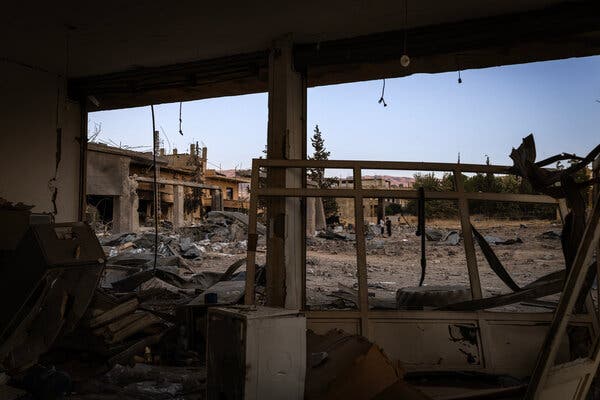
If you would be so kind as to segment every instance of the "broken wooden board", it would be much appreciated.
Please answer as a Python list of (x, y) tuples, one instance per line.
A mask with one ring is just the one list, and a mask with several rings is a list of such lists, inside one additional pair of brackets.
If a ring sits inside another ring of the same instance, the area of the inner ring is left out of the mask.
[(133, 313), (137, 308), (139, 304), (138, 300), (134, 298), (121, 304), (93, 318), (92, 319), (89, 324), (90, 328), (94, 328), (110, 322), (118, 318), (127, 314)]

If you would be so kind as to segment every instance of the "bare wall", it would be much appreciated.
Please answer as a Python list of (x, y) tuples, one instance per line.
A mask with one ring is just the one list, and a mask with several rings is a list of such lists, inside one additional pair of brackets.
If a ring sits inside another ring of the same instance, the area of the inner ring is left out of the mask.
[(55, 174), (57, 142), (57, 101), (59, 122), (62, 126), (61, 159), (56, 177), (55, 185), (58, 189), (56, 203), (57, 207), (56, 222), (78, 220), (79, 174), (79, 161), (80, 109), (79, 104), (64, 100), (64, 80), (54, 73), (30, 68), (14, 63), (0, 62), (0, 121), (2, 121), (2, 133), (0, 133), (0, 197), (10, 201), (34, 205), (34, 212), (53, 212), (51, 181)]

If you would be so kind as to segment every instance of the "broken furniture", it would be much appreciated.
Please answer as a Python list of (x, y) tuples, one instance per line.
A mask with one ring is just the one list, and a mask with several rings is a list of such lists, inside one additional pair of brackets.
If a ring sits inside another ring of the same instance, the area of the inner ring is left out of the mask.
[(300, 400), (304, 398), (304, 387), (306, 364), (306, 318), (297, 311), (265, 307), (247, 306), (224, 308), (210, 308), (208, 313), (207, 372), (207, 392), (209, 400), (291, 399)]
[(58, 337), (73, 330), (87, 309), (99, 280), (104, 264), (104, 253), (94, 233), (88, 225), (81, 223), (64, 223), (60, 224), (39, 224), (30, 226), (15, 250), (5, 258), (0, 281), (0, 292), (9, 297), (12, 301), (4, 301), (0, 307), (0, 362), (6, 369), (20, 371), (36, 363), (39, 356), (48, 350)]

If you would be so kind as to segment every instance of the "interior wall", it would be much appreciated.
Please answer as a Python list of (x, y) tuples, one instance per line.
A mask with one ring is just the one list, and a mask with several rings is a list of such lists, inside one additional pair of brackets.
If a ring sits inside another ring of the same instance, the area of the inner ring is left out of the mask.
[[(2, 121), (2, 133), (0, 133), (0, 197), (12, 202), (20, 202), (34, 206), (33, 211), (48, 213), (55, 211), (52, 201), (53, 184), (57, 189), (55, 218), (57, 222), (74, 221), (78, 219), (79, 200), (80, 148), (79, 140), (81, 120), (80, 116), (81, 110), (77, 103), (65, 100), (64, 80), (56, 73), (11, 62), (0, 62), (0, 121)], [(54, 182), (57, 151), (57, 101), (59, 123), (62, 127), (61, 159)]]

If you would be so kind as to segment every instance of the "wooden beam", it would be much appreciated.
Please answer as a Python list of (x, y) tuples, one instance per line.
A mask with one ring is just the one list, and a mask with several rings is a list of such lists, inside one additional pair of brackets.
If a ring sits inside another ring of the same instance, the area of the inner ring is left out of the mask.
[(468, 201), (465, 195), (464, 184), (462, 178), (462, 174), (460, 170), (456, 170), (454, 173), (455, 188), (458, 195), (458, 210), (460, 218), (468, 272), (472, 298), (475, 299), (480, 299), (483, 297), (482, 292), (474, 244), (470, 217)]
[(254, 293), (255, 289), (255, 279), (256, 247), (258, 239), (257, 228), (257, 217), (258, 199), (257, 190), (259, 186), (259, 175), (260, 171), (256, 164), (253, 160), (252, 169), (250, 199), (250, 203), (248, 225), (248, 239), (247, 246), (246, 269), (245, 303), (245, 304), (250, 305), (254, 304), (255, 297)]
[[(357, 193), (366, 198), (387, 198), (416, 199), (418, 196), (418, 191), (410, 189), (366, 189), (356, 190), (351, 188), (345, 189), (322, 189), (308, 188), (304, 189), (282, 188), (259, 188), (257, 190), (259, 197), (321, 197), (354, 198)], [(556, 200), (550, 196), (542, 195), (513, 194), (509, 193), (464, 193), (463, 197), (469, 200), (484, 200), (489, 201), (512, 202), (536, 203), (545, 204), (556, 204)], [(458, 200), (461, 196), (455, 192), (445, 191), (426, 191), (425, 194), (428, 199), (435, 200)]]
[[(305, 121), (306, 117), (306, 85), (305, 78), (293, 68), (292, 40), (289, 35), (276, 41), (269, 55), (269, 115), (267, 149), (267, 159), (306, 159), (304, 152), (306, 139)], [(297, 198), (271, 199), (268, 204), (267, 213), (268, 228), (267, 237), (267, 305), (296, 309), (302, 308), (303, 277), (302, 254), (304, 250), (301, 200)], [(294, 188), (301, 189), (304, 177), (301, 170), (286, 170), (269, 168), (267, 174), (267, 188)]]
[(270, 159), (258, 159), (258, 166), (263, 167), (312, 168), (323, 168), (346, 169), (352, 170), (356, 167), (360, 167), (361, 169), (376, 170), (443, 171), (452, 172), (458, 168), (464, 173), (480, 173), (511, 174), (512, 166), (472, 164), (466, 164), (431, 162), (391, 161), (372, 161), (350, 160), (298, 160)]
[[(354, 196), (356, 244), (357, 258), (358, 293), (359, 297), (358, 304), (361, 322), (361, 334), (369, 339), (368, 320), (369, 309), (367, 268), (366, 253), (365, 230), (363, 207), (363, 197), (359, 195)], [(362, 189), (362, 177), (360, 168), (353, 169), (354, 181), (354, 189)]]

